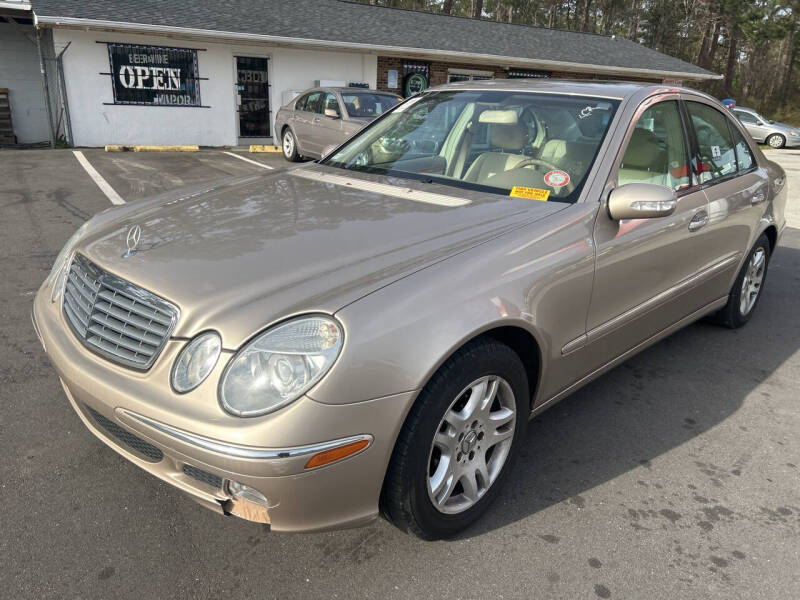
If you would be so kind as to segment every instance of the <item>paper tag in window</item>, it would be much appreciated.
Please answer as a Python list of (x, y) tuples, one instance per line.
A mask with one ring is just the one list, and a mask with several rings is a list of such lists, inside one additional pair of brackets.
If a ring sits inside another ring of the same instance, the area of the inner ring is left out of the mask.
[(550, 193), (550, 191), (548, 190), (536, 188), (520, 186), (514, 186), (509, 195), (513, 197), (516, 197), (542, 201), (547, 201)]
[(569, 174), (561, 170), (553, 170), (546, 173), (544, 177), (544, 182), (549, 186), (555, 188), (560, 188), (569, 184), (570, 180)]
[(711, 148), (712, 158), (716, 159), (721, 157), (721, 151), (719, 146), (711, 146)]

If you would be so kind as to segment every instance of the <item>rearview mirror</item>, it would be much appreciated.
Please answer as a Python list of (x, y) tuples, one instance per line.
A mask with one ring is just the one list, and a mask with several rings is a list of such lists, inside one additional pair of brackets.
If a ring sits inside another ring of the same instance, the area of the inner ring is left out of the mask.
[(613, 220), (630, 219), (653, 218), (668, 216), (673, 213), (677, 206), (677, 197), (675, 192), (666, 186), (646, 183), (629, 183), (621, 186), (611, 191), (608, 201), (608, 213)]
[(336, 119), (340, 118), (340, 116), (339, 112), (335, 110), (330, 108), (326, 108), (324, 111), (324, 115), (331, 118), (336, 118)]

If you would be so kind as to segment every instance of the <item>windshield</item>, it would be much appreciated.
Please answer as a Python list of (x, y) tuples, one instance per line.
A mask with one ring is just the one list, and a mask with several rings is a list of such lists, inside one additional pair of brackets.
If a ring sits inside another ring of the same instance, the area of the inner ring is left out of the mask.
[(466, 90), (433, 92), (414, 97), (354, 137), (322, 163), (345, 169), (405, 177), (535, 199), (575, 201), (619, 103), (615, 100), (538, 93)]
[(344, 91), (341, 95), (348, 115), (355, 118), (373, 118), (378, 116), (389, 109), (397, 105), (402, 100), (397, 96), (382, 94), (363, 92), (350, 93)]

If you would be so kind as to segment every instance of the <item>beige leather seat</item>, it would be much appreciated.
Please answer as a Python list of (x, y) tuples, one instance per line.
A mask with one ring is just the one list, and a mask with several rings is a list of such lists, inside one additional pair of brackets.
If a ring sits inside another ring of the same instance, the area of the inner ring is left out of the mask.
[(666, 150), (657, 143), (655, 135), (649, 130), (638, 128), (633, 132), (619, 169), (619, 186), (628, 183), (651, 183), (660, 185), (671, 186), (668, 170), (668, 159)]
[(527, 141), (527, 128), (521, 123), (508, 124), (490, 123), (488, 133), (490, 147), (501, 148), (504, 152), (486, 152), (480, 155), (470, 166), (464, 177), (465, 181), (481, 184), (492, 185), (492, 179), (498, 175), (510, 170), (523, 161), (530, 158), (520, 153)]
[(571, 177), (578, 178), (583, 176), (594, 157), (596, 149), (596, 145), (589, 142), (569, 142), (559, 139), (551, 139), (545, 143), (540, 154), (539, 158), (569, 173)]

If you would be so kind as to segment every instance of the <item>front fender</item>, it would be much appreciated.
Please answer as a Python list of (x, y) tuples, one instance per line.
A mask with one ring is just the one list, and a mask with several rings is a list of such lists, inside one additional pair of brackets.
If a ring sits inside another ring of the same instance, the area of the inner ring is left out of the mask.
[(539, 397), (561, 387), (578, 374), (563, 368), (562, 346), (584, 334), (593, 275), (594, 249), (591, 240), (591, 226), (598, 207), (578, 204), (417, 272), (356, 301), (335, 313), (345, 329), (345, 341), (341, 356), (331, 371), (309, 394), (315, 400), (325, 403), (345, 403), (421, 389), (437, 369), (462, 345), (484, 332), (499, 327), (517, 327), (533, 336), (540, 353), (540, 382), (531, 382)]

